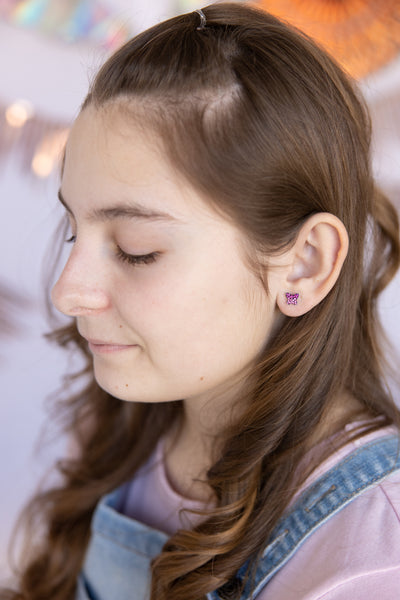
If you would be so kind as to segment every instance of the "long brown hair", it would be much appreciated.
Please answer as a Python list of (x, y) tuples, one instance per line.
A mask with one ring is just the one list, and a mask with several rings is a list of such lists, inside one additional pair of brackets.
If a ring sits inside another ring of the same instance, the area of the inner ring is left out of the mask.
[[(286, 318), (258, 360), (241, 401), (246, 408), (234, 428), (226, 431), (222, 452), (208, 473), (208, 480), (217, 504), (192, 531), (181, 530), (171, 537), (153, 563), (151, 600), (200, 600), (207, 592), (227, 584), (246, 559), (255, 559), (294, 492), (293, 474), (313, 435), (338, 393), (346, 390), (358, 400), (371, 417), (382, 416), (371, 428), (395, 422), (399, 415), (386, 390), (376, 304), (379, 294), (396, 272), (399, 262), (398, 216), (388, 200), (375, 189), (369, 165), (370, 124), (366, 110), (349, 79), (333, 61), (307, 37), (268, 14), (240, 4), (215, 4), (203, 9), (207, 23), (203, 28), (197, 11), (170, 19), (135, 37), (112, 56), (100, 70), (83, 105), (103, 109), (112, 105), (123, 111), (127, 119), (138, 119), (161, 136), (167, 157), (178, 170), (219, 209), (245, 232), (251, 246), (271, 255), (292, 244), (303, 222), (315, 212), (329, 212), (340, 218), (347, 228), (351, 246), (337, 284), (323, 301), (303, 317)], [(64, 484), (37, 497), (30, 509), (32, 528), (38, 521), (44, 531), (34, 555), (20, 576), (19, 591), (7, 596), (16, 600), (71, 600), (89, 536), (90, 519), (99, 497), (131, 478), (182, 411), (182, 402), (148, 405), (123, 402), (102, 391), (95, 382), (87, 349), (73, 325), (54, 334), (61, 345), (77, 347), (87, 358), (86, 376), (91, 378), (85, 390), (64, 402), (69, 412), (69, 424), (80, 445), (79, 457), (58, 464)], [(90, 423), (89, 431), (80, 423)]]

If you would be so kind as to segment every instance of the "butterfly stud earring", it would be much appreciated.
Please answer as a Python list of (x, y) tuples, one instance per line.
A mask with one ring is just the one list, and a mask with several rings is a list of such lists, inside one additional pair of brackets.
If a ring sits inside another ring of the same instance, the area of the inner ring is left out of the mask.
[(299, 293), (294, 293), (294, 294), (287, 292), (285, 293), (286, 299), (286, 303), (289, 305), (297, 305), (299, 296)]

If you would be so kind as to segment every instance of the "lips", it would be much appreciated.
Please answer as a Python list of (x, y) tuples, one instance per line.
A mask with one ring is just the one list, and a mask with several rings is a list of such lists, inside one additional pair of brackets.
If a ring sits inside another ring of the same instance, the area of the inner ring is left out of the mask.
[(122, 344), (111, 341), (101, 340), (97, 339), (87, 338), (83, 336), (87, 340), (90, 351), (95, 354), (100, 353), (100, 354), (109, 353), (122, 352), (138, 347), (136, 344)]
[(126, 351), (136, 347), (131, 345), (129, 346), (125, 345), (123, 346), (119, 345), (101, 344), (93, 344), (89, 341), (89, 349), (94, 353), (112, 353)]
[(104, 345), (114, 346), (112, 345), (119, 346), (124, 346), (129, 344), (118, 343), (118, 342), (102, 340), (98, 339), (90, 338), (83, 336), (87, 341), (89, 343), (93, 345), (97, 345), (101, 346)]

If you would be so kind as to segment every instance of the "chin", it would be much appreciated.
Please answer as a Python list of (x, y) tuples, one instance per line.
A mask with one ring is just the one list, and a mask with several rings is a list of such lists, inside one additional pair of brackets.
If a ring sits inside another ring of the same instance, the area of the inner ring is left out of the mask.
[(175, 398), (162, 397), (158, 394), (151, 395), (147, 389), (145, 393), (141, 393), (134, 382), (124, 382), (123, 378), (116, 379), (115, 377), (111, 378), (106, 378), (95, 373), (95, 378), (98, 384), (101, 388), (112, 396), (122, 401), (132, 402), (151, 403), (166, 402), (175, 400)]

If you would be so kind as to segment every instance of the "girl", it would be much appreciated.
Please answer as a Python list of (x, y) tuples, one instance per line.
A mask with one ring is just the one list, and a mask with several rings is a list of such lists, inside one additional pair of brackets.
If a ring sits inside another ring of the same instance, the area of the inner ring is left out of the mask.
[(69, 400), (70, 423), (79, 447), (77, 456), (61, 463), (62, 485), (39, 496), (31, 507), (32, 527), (43, 531), (20, 575), (18, 590), (1, 596), (18, 600), (194, 600), (207, 599), (265, 600), (398, 598), (400, 582), (400, 508), (399, 413), (386, 391), (376, 309), (378, 295), (393, 276), (399, 264), (398, 218), (392, 206), (374, 187), (369, 164), (369, 124), (365, 109), (345, 74), (313, 41), (267, 14), (239, 4), (218, 4), (163, 22), (131, 40), (106, 62), (96, 77), (71, 132), (66, 148), (59, 197), (68, 214), (72, 247), (67, 263), (51, 295), (56, 308), (72, 318), (71, 325), (56, 334), (61, 345), (73, 345), (87, 357), (90, 382), (84, 391)]

